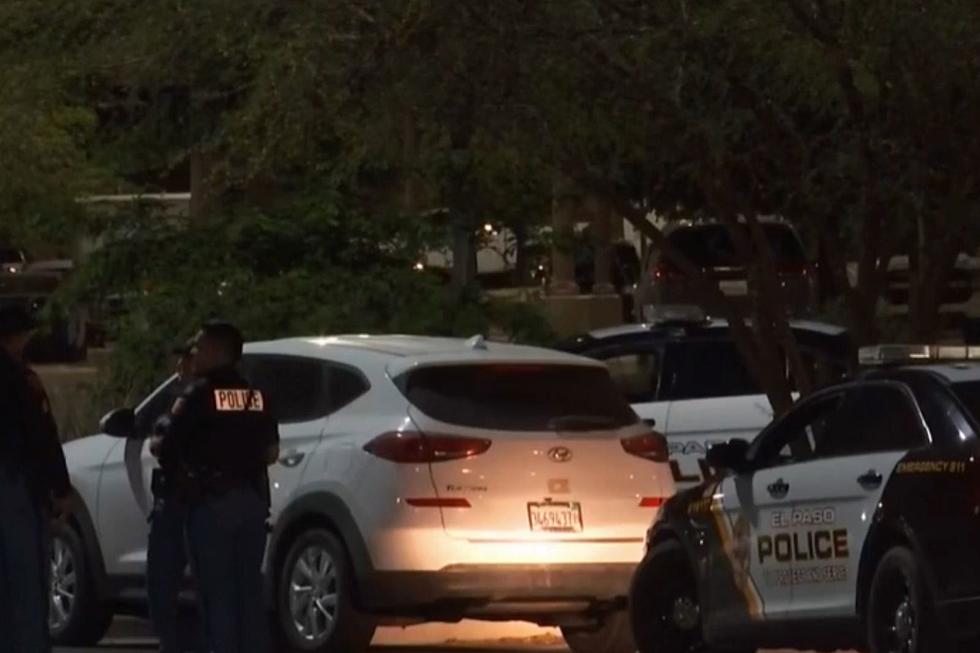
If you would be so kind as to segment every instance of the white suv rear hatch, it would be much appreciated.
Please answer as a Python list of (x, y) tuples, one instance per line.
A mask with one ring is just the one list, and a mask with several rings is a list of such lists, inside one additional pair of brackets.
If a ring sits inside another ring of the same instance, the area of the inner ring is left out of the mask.
[[(611, 542), (641, 539), (661, 502), (674, 491), (667, 462), (666, 443), (645, 426), (618, 392), (604, 367), (594, 364), (497, 362), (422, 365), (400, 375), (395, 381), (410, 402), (410, 419), (436, 451), (447, 442), (446, 459), (430, 464), (434, 487), (440, 500), (445, 531), (452, 537), (483, 542), (555, 541)], [(470, 456), (456, 459), (452, 442), (468, 442)]]

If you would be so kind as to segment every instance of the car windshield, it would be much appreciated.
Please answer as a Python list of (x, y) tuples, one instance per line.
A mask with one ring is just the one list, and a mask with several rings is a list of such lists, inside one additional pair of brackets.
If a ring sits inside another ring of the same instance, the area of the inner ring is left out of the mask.
[[(705, 225), (680, 229), (670, 234), (669, 239), (674, 246), (689, 259), (702, 268), (740, 266), (728, 228), (723, 225)], [(801, 265), (805, 263), (805, 255), (799, 240), (791, 228), (780, 224), (764, 224), (763, 227), (777, 265)]]
[(411, 403), (431, 418), (451, 424), (469, 427), (511, 431), (585, 431), (618, 428), (634, 424), (639, 420), (619, 391), (604, 368), (578, 365), (488, 364), (425, 367), (409, 372), (397, 379), (396, 384)]

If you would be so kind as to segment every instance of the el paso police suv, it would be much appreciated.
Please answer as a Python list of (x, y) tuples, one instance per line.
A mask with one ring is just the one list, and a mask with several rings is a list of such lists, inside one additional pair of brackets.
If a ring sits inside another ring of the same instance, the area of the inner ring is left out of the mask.
[(632, 594), (633, 627), (641, 653), (744, 650), (783, 646), (829, 650), (856, 647), (878, 652), (925, 653), (980, 649), (980, 384), (980, 349), (919, 346), (883, 346), (861, 351), (862, 364), (875, 367), (855, 382), (837, 385), (809, 396), (759, 434), (752, 444), (737, 439), (709, 450), (709, 465), (727, 472), (670, 498), (648, 535), (647, 554), (634, 579)]

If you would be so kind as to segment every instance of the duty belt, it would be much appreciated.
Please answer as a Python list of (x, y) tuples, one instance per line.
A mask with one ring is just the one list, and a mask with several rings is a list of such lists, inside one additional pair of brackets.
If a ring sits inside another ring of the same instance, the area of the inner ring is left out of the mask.
[(190, 501), (198, 500), (207, 496), (221, 496), (236, 488), (253, 486), (248, 481), (233, 475), (211, 470), (185, 470), (178, 484), (180, 494), (186, 499)]

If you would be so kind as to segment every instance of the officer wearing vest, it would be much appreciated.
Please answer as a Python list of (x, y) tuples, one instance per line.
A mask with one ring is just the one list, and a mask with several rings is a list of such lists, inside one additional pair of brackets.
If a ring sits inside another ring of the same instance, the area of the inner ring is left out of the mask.
[(236, 327), (223, 321), (204, 324), (196, 339), (193, 351), (195, 380), (172, 407), (169, 427), (161, 445), (161, 460), (179, 460), (178, 493), (188, 506), (188, 535), (192, 564), (199, 589), (209, 644), (213, 653), (267, 653), (270, 645), (261, 571), (266, 541), (266, 468), (278, 458), (278, 425), (270, 413), (261, 390), (252, 388), (236, 369), (242, 355), (243, 339)]
[(27, 310), (16, 305), (0, 308), (0, 653), (47, 653), (50, 649), (48, 626), (49, 590), (57, 592), (58, 587), (49, 587), (49, 571), (47, 519), (52, 513), (58, 517), (67, 513), (71, 487), (64, 457), (48, 398), (38, 376), (24, 363), (25, 349), (37, 325)]
[[(180, 627), (179, 596), (188, 562), (186, 546), (186, 531), (187, 511), (185, 503), (176, 493), (176, 481), (180, 467), (178, 460), (160, 460), (160, 466), (152, 471), (151, 487), (153, 496), (147, 554), (147, 585), (150, 613), (160, 644), (160, 653), (182, 653), (193, 648), (192, 643), (198, 644), (193, 625), (182, 632)], [(193, 374), (192, 342), (173, 349), (176, 360), (174, 391), (174, 402), (185, 391), (191, 382)], [(159, 457), (162, 442), (169, 428), (170, 416), (168, 411), (153, 426), (150, 449), (153, 454)], [(142, 449), (142, 442), (133, 441), (137, 465)]]

